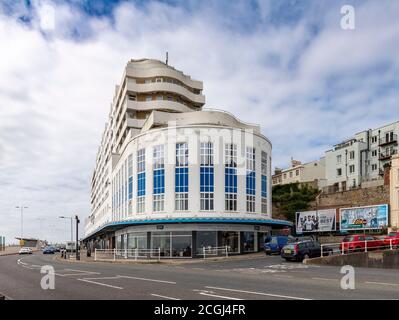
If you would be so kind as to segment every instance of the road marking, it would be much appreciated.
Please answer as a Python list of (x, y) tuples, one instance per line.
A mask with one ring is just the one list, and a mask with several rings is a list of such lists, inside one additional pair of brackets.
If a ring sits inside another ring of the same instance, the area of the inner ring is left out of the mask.
[(72, 271), (77, 273), (70, 273), (62, 274), (56, 273), (56, 275), (64, 277), (71, 276), (76, 276), (93, 275), (98, 275), (102, 273), (87, 271), (72, 269), (62, 269), (64, 270), (59, 270), (59, 272), (62, 271)]
[(112, 276), (108, 277), (104, 277), (88, 278), (83, 278), (81, 279), (88, 280), (103, 280), (118, 279), (121, 277), (119, 276)]
[(201, 295), (213, 297), (225, 299), (230, 300), (243, 300), (243, 299), (231, 297), (224, 296), (211, 294), (204, 292), (200, 292), (199, 294)]
[(176, 282), (171, 281), (159, 280), (155, 279), (141, 278), (137, 277), (123, 276), (118, 275), (118, 277), (122, 278), (126, 278), (136, 280), (148, 281), (155, 282), (171, 284), (176, 284)]
[(177, 298), (165, 296), (156, 294), (151, 294), (151, 296), (158, 297), (171, 300), (182, 300)]
[(316, 280), (331, 281), (338, 281), (338, 279), (324, 278), (318, 277), (314, 277), (310, 279)]
[(287, 276), (277, 274), (273, 277), (274, 279), (287, 280), (292, 279), (292, 276)]
[(364, 283), (371, 284), (377, 284), (382, 285), (395, 286), (399, 286), (399, 284), (393, 283), (376, 282), (369, 281), (371, 282), (366, 282)]
[(313, 299), (290, 296), (274, 294), (259, 292), (249, 291), (233, 289), (223, 288), (218, 287), (206, 286), (206, 288), (212, 289), (229, 291), (234, 292), (246, 293), (250, 294), (268, 296), (273, 297), (290, 299), (299, 300), (311, 300)]
[(75, 269), (63, 269), (66, 271), (80, 272), (81, 273), (99, 274), (101, 273), (90, 271), (81, 270)]
[[(112, 288), (121, 290), (124, 288), (120, 287), (111, 285), (95, 281), (94, 281), (87, 279), (77, 279), (77, 280), (89, 283), (95, 284)], [(117, 277), (108, 277), (106, 278), (93, 278), (96, 279), (114, 279)]]

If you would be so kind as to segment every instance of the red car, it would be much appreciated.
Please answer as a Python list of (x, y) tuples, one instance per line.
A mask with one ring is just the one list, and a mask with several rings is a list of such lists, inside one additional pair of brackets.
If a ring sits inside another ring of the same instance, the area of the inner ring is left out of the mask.
[(392, 247), (395, 248), (399, 247), (399, 232), (390, 232), (384, 239), (385, 244), (389, 249), (391, 246), (392, 243)]
[(361, 252), (365, 251), (366, 247), (367, 242), (367, 250), (379, 249), (383, 249), (386, 245), (385, 240), (380, 239), (374, 236), (368, 235), (361, 235), (358, 234), (354, 235), (348, 235), (342, 240), (340, 250), (345, 253), (356, 252)]

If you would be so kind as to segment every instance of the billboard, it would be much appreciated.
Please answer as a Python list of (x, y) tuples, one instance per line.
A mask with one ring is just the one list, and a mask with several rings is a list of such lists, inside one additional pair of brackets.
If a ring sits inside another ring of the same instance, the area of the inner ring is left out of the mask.
[(347, 230), (370, 229), (380, 229), (384, 227), (388, 226), (388, 204), (384, 204), (380, 205), (362, 207), (344, 208), (340, 209), (340, 230)]
[(336, 231), (336, 209), (327, 209), (325, 210), (299, 212), (296, 213), (296, 233), (311, 232)]

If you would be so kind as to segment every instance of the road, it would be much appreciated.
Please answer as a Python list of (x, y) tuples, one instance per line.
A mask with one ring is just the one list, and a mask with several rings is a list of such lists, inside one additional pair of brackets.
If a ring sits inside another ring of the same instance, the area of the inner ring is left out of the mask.
[[(397, 270), (355, 268), (355, 290), (342, 290), (340, 284), (341, 275), (339, 267), (306, 265), (293, 262), (287, 263), (278, 256), (259, 256), (251, 259), (229, 260), (214, 262), (205, 262), (201, 261), (183, 264), (123, 264), (101, 263), (80, 263), (56, 260), (54, 256), (37, 253), (27, 256), (0, 256), (0, 292), (10, 299), (134, 299), (142, 300), (147, 299), (172, 300), (191, 299), (245, 300), (268, 299), (300, 300), (305, 299), (399, 299), (399, 278)], [(52, 265), (55, 270), (55, 290), (43, 290), (40, 285), (41, 277), (40, 268), (45, 265)]]

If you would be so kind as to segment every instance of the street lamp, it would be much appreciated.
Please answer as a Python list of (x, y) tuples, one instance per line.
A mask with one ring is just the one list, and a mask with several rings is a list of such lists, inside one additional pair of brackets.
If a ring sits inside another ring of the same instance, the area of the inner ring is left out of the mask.
[(59, 218), (64, 219), (70, 219), (71, 223), (71, 242), (73, 242), (73, 217), (59, 216)]
[(21, 215), (21, 242), (23, 238), (23, 210), (29, 208), (25, 206), (17, 206), (14, 208), (20, 209)]
[(39, 244), (41, 240), (45, 240), (44, 239), (40, 239), (40, 237), (43, 237), (42, 222), (45, 221), (45, 218), (39, 218), (35, 219), (38, 220), (40, 224), (39, 235), (38, 233), (39, 242)]

